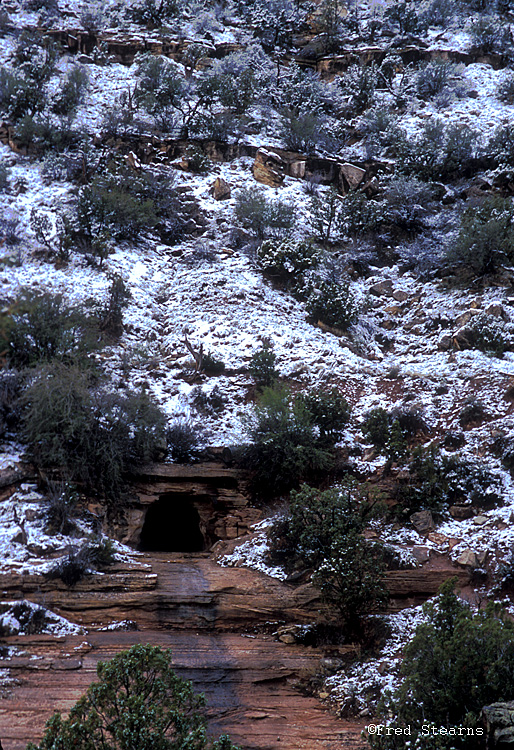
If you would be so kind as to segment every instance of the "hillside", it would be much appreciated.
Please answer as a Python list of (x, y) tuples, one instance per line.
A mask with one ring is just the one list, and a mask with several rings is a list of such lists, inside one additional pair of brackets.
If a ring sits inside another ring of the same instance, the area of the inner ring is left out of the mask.
[[(2, 688), (18, 700), (8, 663), (24, 640), (12, 606), (25, 598), (54, 612), (45, 626), (49, 633), (91, 631), (137, 615), (137, 595), (89, 618), (79, 609), (93, 569), (127, 591), (105, 560), (142, 576), (140, 546), (151, 569), (151, 553), (206, 555), (236, 589), (238, 571), (270, 585), (273, 629), (257, 606), (254, 627), (300, 655), (310, 647), (329, 664), (301, 681), (357, 739), (366, 717), (374, 717), (383, 690), (397, 688), (403, 647), (426, 616), (421, 606), (447, 577), (458, 575), (464, 598), (475, 608), (500, 598), (512, 614), (514, 469), (514, 9), (509, 0), (438, 0), (416, 3), (262, 0), (234, 2), (6, 0), (0, 9), (0, 331), (3, 368), (0, 372), (0, 573), (4, 579)], [(370, 557), (384, 545), (390, 598), (388, 613), (378, 616), (378, 599), (368, 605), (376, 633), (345, 631), (350, 618), (319, 602), (314, 551), (303, 550), (304, 536), (281, 553), (280, 520), (287, 516), (291, 492), (303, 483), (382, 506), (356, 527)], [(175, 523), (185, 545), (163, 549), (150, 538), (163, 523)], [(235, 634), (252, 627), (235, 610), (217, 616)], [(280, 607), (281, 587), (307, 586), (306, 598)], [(69, 602), (62, 568), (71, 558), (87, 581), (69, 580)], [(150, 529), (149, 509), (162, 502), (175, 503)], [(244, 716), (236, 736), (242, 747), (253, 722)], [(327, 718), (327, 747), (336, 748), (334, 717)], [(37, 737), (20, 731), (7, 750)], [(147, 606), (160, 608), (164, 594), (152, 592)], [(174, 599), (165, 614), (179, 628)], [(161, 558), (155, 560), (159, 581), (167, 575)], [(141, 630), (158, 631), (141, 616)], [(301, 731), (286, 739), (293, 750)], [(349, 645), (360, 640), (358, 658)]]

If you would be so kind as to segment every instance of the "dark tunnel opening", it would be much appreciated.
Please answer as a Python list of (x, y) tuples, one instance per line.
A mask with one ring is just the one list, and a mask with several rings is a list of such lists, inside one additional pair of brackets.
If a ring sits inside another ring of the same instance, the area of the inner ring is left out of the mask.
[(139, 548), (142, 551), (180, 552), (195, 552), (202, 551), (206, 545), (200, 528), (200, 517), (190, 497), (170, 494), (162, 496), (148, 508), (141, 533)]

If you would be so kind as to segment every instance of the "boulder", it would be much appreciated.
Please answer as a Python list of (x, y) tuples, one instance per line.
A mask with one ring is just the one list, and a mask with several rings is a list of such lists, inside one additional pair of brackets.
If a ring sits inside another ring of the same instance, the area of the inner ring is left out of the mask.
[(374, 284), (370, 287), (370, 293), (376, 296), (391, 296), (393, 289), (392, 281), (388, 279), (381, 281)]
[(435, 527), (434, 524), (432, 515), (430, 511), (423, 510), (415, 513), (410, 516), (410, 520), (414, 527), (417, 532), (422, 536), (427, 536), (429, 532), (433, 531)]
[(230, 184), (226, 182), (223, 178), (217, 177), (212, 186), (211, 189), (212, 194), (215, 200), (223, 200), (231, 198), (231, 188)]
[(456, 520), (465, 520), (470, 518), (474, 515), (471, 506), (457, 505), (452, 505), (449, 509), (450, 515)]
[(256, 154), (252, 170), (256, 181), (271, 187), (279, 187), (283, 184), (285, 172), (285, 161), (276, 153), (264, 148), (260, 148)]
[(351, 190), (355, 190), (363, 181), (366, 175), (366, 170), (360, 167), (358, 167), (349, 163), (343, 163), (340, 168), (342, 175)]
[(470, 549), (465, 549), (461, 554), (457, 560), (457, 564), (458, 564), (464, 567), (468, 567), (475, 568), (479, 567), (479, 561), (477, 556), (475, 552)]

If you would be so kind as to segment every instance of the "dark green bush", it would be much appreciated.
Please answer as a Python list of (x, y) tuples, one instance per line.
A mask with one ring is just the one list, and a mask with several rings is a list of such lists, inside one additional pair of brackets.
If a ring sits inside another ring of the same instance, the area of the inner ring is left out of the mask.
[(472, 20), (470, 27), (470, 34), (473, 45), (477, 48), (484, 54), (495, 52), (498, 53), (505, 53), (511, 46), (511, 38), (508, 27), (494, 15), (481, 15)]
[(46, 496), (46, 525), (48, 533), (69, 535), (74, 530), (75, 526), (72, 519), (73, 513), (79, 498), (78, 493), (69, 485), (65, 483), (52, 483), (49, 484)]
[(40, 369), (23, 395), (24, 411), (23, 437), (28, 444), (33, 461), (41, 468), (59, 467), (67, 480), (82, 484), (90, 491), (96, 492), (106, 498), (112, 510), (121, 502), (125, 488), (124, 475), (135, 466), (151, 462), (164, 453), (165, 418), (144, 392), (124, 395), (93, 391), (87, 375), (77, 368), (56, 363)]
[(258, 386), (271, 387), (279, 377), (279, 373), (275, 366), (277, 357), (273, 350), (273, 347), (270, 341), (265, 340), (261, 348), (254, 353), (250, 361), (249, 368), (250, 375), (254, 378)]
[(262, 242), (257, 253), (264, 270), (273, 275), (286, 280), (299, 278), (306, 271), (316, 268), (321, 260), (321, 253), (312, 242), (281, 239), (272, 239)]
[(477, 133), (468, 126), (463, 124), (451, 124), (446, 126), (442, 121), (431, 118), (425, 124), (420, 134), (410, 139), (405, 134), (398, 144), (398, 166), (400, 172), (416, 175), (423, 180), (449, 180), (474, 174), (479, 167), (480, 144)]
[(283, 564), (288, 570), (300, 566), (316, 569), (326, 558), (330, 557), (333, 540), (351, 533), (361, 533), (373, 513), (375, 504), (366, 492), (365, 488), (358, 485), (355, 480), (347, 479), (339, 486), (323, 491), (304, 485), (297, 491), (292, 491), (288, 511), (277, 519), (276, 523), (269, 528), (268, 535), (270, 547), (270, 556), (273, 562)]
[(144, 25), (149, 25), (150, 27), (159, 28), (166, 22), (176, 17), (179, 11), (179, 6), (176, 0), (143, 0), (140, 3), (131, 5), (128, 9), (128, 13), (135, 22)]
[(361, 624), (364, 616), (384, 608), (390, 598), (384, 582), (385, 567), (381, 545), (367, 541), (359, 534), (354, 531), (342, 536), (334, 536), (329, 556), (319, 565), (312, 577), (313, 582), (320, 590), (323, 598), (342, 618), (349, 636), (358, 637), (363, 635)]
[[(475, 729), (480, 726), (480, 714), (483, 707), (499, 701), (509, 701), (514, 693), (514, 624), (498, 603), (489, 602), (486, 607), (474, 613), (467, 603), (458, 598), (455, 592), (455, 578), (442, 585), (435, 602), (424, 605), (427, 622), (417, 627), (415, 636), (406, 648), (401, 670), (403, 681), (395, 692), (386, 696), (379, 707), (381, 721), (396, 728), (411, 727), (408, 736), (399, 734), (392, 737), (369, 737), (370, 744), (376, 750), (401, 750), (411, 747), (446, 750), (457, 748), (486, 747), (475, 734), (471, 743), (466, 728)], [(438, 734), (436, 738), (431, 733), (431, 726), (448, 728), (447, 736)], [(423, 735), (422, 725), (430, 727)], [(459, 727), (465, 729), (463, 734), (459, 735)]]
[(123, 320), (123, 311), (127, 307), (132, 296), (122, 277), (115, 273), (112, 277), (112, 281), (107, 302), (104, 308), (99, 312), (99, 327), (103, 334), (112, 339), (117, 340), (122, 334), (124, 329)]
[(46, 573), (46, 577), (50, 580), (60, 579), (67, 587), (73, 587), (87, 576), (91, 571), (91, 561), (88, 547), (84, 546), (80, 550), (71, 552), (64, 558), (52, 566)]
[(89, 750), (94, 747), (104, 750), (181, 750), (239, 750), (225, 734), (216, 741), (208, 741), (203, 710), (205, 700), (203, 695), (195, 693), (191, 682), (178, 676), (172, 667), (171, 651), (148, 645), (137, 644), (106, 662), (99, 662), (97, 666), (98, 681), (91, 684), (86, 693), (71, 709), (68, 718), (63, 719), (58, 712), (47, 722), (43, 738), (37, 749), (32, 743), (26, 750), (44, 750), (70, 748), (77, 750)]
[(311, 293), (306, 304), (307, 311), (310, 317), (316, 321), (320, 321), (329, 326), (343, 330), (347, 330), (352, 323), (356, 321), (358, 314), (358, 309), (348, 284), (343, 284), (324, 280), (319, 282)]
[(301, 400), (311, 415), (314, 422), (318, 428), (320, 441), (329, 445), (333, 445), (341, 439), (344, 429), (350, 419), (351, 408), (347, 401), (342, 395), (337, 387), (332, 389), (310, 391), (306, 393), (298, 394), (297, 398)]
[(175, 420), (166, 431), (166, 437), (169, 453), (173, 461), (180, 463), (190, 463), (197, 458), (200, 441), (200, 430), (187, 420)]
[(416, 91), (419, 97), (425, 100), (432, 99), (450, 85), (458, 70), (455, 64), (444, 61), (435, 60), (427, 63), (420, 69), (416, 77)]
[[(252, 443), (245, 452), (245, 464), (253, 473), (252, 488), (256, 496), (266, 498), (278, 496), (297, 486), (301, 480), (306, 480), (328, 470), (333, 464), (333, 440), (337, 439), (335, 433), (321, 435), (320, 425), (305, 403), (306, 399), (302, 396), (293, 398), (286, 388), (265, 388), (256, 409), (255, 421), (248, 426)], [(326, 425), (323, 413), (320, 418), (321, 423)]]
[(201, 369), (206, 375), (213, 376), (218, 376), (222, 374), (225, 370), (225, 363), (221, 360), (217, 358), (214, 354), (207, 352), (202, 355), (202, 364)]
[(228, 402), (217, 385), (208, 393), (198, 387), (192, 390), (192, 403), (197, 410), (208, 415), (213, 415), (220, 414), (225, 408)]
[(82, 101), (86, 90), (89, 84), (89, 77), (86, 69), (77, 65), (72, 68), (67, 74), (60, 90), (55, 97), (52, 106), (53, 111), (58, 115), (69, 117), (75, 114), (77, 108)]
[(244, 188), (236, 193), (235, 208), (235, 214), (238, 221), (260, 239), (272, 236), (282, 236), (293, 227), (296, 216), (296, 209), (294, 205), (274, 199), (270, 200), (260, 188)]
[(514, 260), (514, 209), (511, 200), (497, 197), (488, 197), (477, 206), (473, 206), (466, 210), (462, 218), (460, 232), (454, 244), (448, 248), (447, 255), (448, 260), (452, 263), (472, 271), (474, 275), (492, 274), (505, 265), (510, 266)]
[(384, 17), (392, 26), (397, 28), (400, 34), (419, 34), (425, 32), (427, 26), (426, 21), (422, 16), (418, 14), (414, 3), (408, 1), (395, 3), (388, 8), (385, 12)]
[(78, 364), (86, 362), (88, 355), (98, 344), (98, 322), (95, 316), (86, 314), (80, 307), (66, 305), (61, 295), (53, 295), (49, 293), (36, 293), (26, 289), (15, 304), (8, 318), (3, 345), (6, 349), (9, 362), (13, 367), (24, 367), (56, 360), (69, 363), (73, 362)]
[(514, 72), (511, 70), (506, 70), (502, 79), (499, 83), (497, 87), (497, 95), (500, 100), (510, 104), (514, 103)]

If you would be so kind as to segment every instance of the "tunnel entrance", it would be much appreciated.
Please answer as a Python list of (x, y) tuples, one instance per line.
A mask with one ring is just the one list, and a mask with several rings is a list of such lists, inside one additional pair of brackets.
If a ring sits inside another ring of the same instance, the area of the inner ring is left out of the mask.
[(200, 527), (200, 517), (191, 499), (187, 496), (172, 494), (163, 495), (148, 508), (141, 533), (139, 547), (140, 551), (185, 552), (195, 552), (204, 550), (205, 543)]

